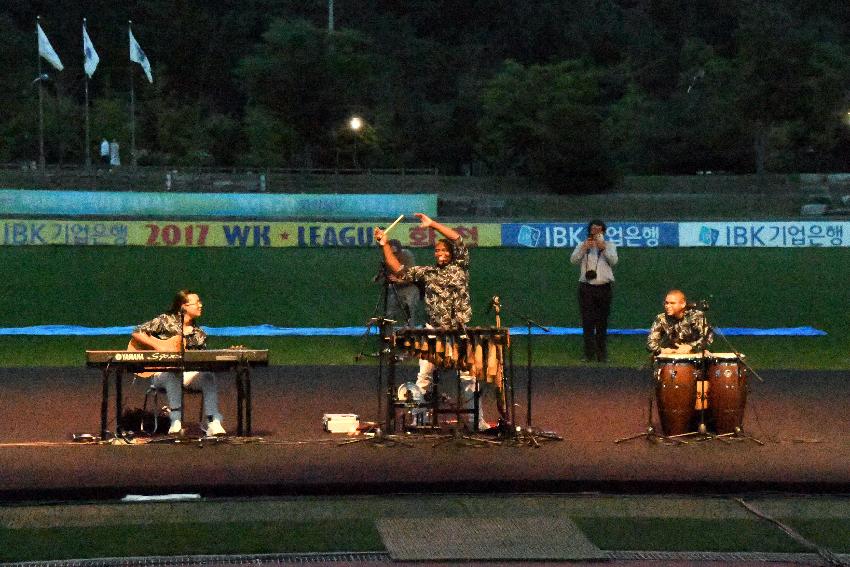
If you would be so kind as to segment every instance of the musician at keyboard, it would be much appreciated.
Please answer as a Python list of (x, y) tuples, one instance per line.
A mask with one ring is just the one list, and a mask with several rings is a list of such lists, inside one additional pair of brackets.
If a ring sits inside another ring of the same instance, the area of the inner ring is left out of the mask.
[[(185, 288), (177, 292), (168, 311), (140, 325), (134, 329), (128, 350), (151, 350), (173, 352), (180, 352), (181, 336), (184, 340), (185, 350), (206, 349), (206, 333), (195, 322), (203, 314), (203, 305), (198, 294)], [(226, 433), (221, 423), (222, 417), (219, 411), (217, 385), (214, 373), (206, 371), (184, 371), (182, 386), (191, 389), (200, 389), (203, 395), (203, 412), (206, 423), (202, 423), (201, 427), (207, 435), (222, 435)], [(165, 389), (170, 411), (171, 423), (168, 434), (181, 434), (183, 414), (181, 404), (182, 396), (180, 380), (176, 371), (168, 371), (146, 373), (140, 376), (150, 377), (153, 387)]]

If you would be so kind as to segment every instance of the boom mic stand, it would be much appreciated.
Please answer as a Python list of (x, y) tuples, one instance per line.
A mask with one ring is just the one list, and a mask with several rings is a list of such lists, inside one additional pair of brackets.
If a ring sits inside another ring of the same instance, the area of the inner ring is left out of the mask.
[[(561, 441), (562, 437), (553, 432), (539, 430), (532, 426), (533, 361), (532, 328), (535, 327), (548, 334), (552, 330), (523, 314), (514, 314), (526, 323), (526, 370), (527, 374), (526, 389), (526, 414), (525, 427), (517, 425), (515, 421), (512, 424), (512, 432), (517, 442), (524, 443), (539, 448), (539, 441), (554, 440)], [(510, 383), (511, 387), (511, 410), (510, 415), (515, 419), (515, 407), (513, 391), (513, 361), (512, 350), (509, 354), (510, 359), (511, 373)]]
[[(383, 370), (384, 356), (382, 356), (386, 337), (383, 325), (387, 316), (389, 295), (386, 264), (382, 261), (377, 272), (372, 279), (372, 283), (381, 282), (380, 292), (373, 311), (373, 316), (366, 322), (364, 333), (362, 337), (360, 352), (354, 357), (355, 363), (368, 356), (378, 358), (378, 368), (376, 380), (376, 394), (377, 406), (376, 421), (382, 415), (383, 385)], [(381, 338), (378, 352), (369, 354), (363, 352), (374, 325), (378, 328)]]
[[(377, 402), (376, 420), (377, 426), (374, 432), (374, 436), (348, 440), (339, 443), (340, 446), (363, 442), (368, 442), (381, 445), (394, 445), (399, 444), (409, 447), (413, 446), (400, 440), (395, 435), (387, 434), (385, 430), (393, 431), (395, 427), (395, 416), (394, 397), (396, 355), (392, 343), (392, 326), (397, 321), (386, 318), (388, 304), (390, 283), (387, 278), (387, 268), (385, 262), (381, 262), (378, 273), (373, 278), (373, 282), (382, 281), (381, 290), (373, 312), (378, 316), (370, 318), (367, 322), (363, 338), (364, 345), (373, 326), (377, 325), (380, 335), (379, 351), (375, 355), (378, 359), (378, 364), (376, 380)], [(384, 365), (386, 361), (388, 371), (386, 390), (387, 404), (385, 421), (379, 421), (383, 413), (384, 381)], [(355, 361), (359, 361), (366, 356), (362, 351), (355, 357)]]

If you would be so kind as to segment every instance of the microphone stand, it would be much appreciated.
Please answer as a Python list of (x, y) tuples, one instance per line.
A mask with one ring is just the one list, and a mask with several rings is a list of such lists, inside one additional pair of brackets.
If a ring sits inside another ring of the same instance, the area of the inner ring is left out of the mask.
[[(371, 318), (367, 321), (363, 339), (364, 345), (374, 324), (379, 328), (380, 342), (378, 353), (370, 356), (378, 356), (378, 366), (376, 380), (376, 420), (378, 424), (374, 431), (374, 436), (347, 440), (338, 444), (339, 446), (368, 441), (372, 443), (383, 445), (388, 444), (400, 444), (411, 448), (411, 445), (397, 439), (395, 435), (387, 435), (386, 431), (395, 431), (395, 407), (394, 403), (395, 371), (396, 355), (393, 347), (392, 326), (396, 321), (386, 318), (390, 283), (387, 278), (387, 267), (385, 262), (381, 262), (378, 272), (373, 278), (373, 282), (382, 281), (380, 293), (373, 312), (376, 316)], [(384, 363), (386, 359), (388, 367), (386, 393), (383, 389)], [(383, 413), (383, 399), (385, 393), (387, 398), (386, 414), (382, 429), (380, 420)], [(357, 362), (366, 356), (362, 351), (361, 344), (361, 352), (354, 357)]]
[(532, 428), (532, 403), (533, 381), (533, 367), (532, 362), (533, 356), (532, 335), (532, 326), (540, 329), (547, 333), (551, 332), (550, 329), (544, 326), (530, 318), (521, 314), (518, 316), (526, 322), (527, 330), (526, 359), (527, 375), (527, 385), (526, 392), (527, 396), (526, 419), (526, 427)]
[[(550, 329), (527, 316), (523, 314), (514, 314), (525, 322), (527, 330), (526, 337), (526, 369), (527, 373), (526, 392), (526, 422), (524, 428), (513, 423), (513, 431), (516, 435), (517, 441), (523, 441), (532, 446), (539, 447), (538, 440), (563, 440), (563, 438), (555, 433), (547, 431), (539, 431), (532, 426), (533, 360), (532, 327), (536, 327), (547, 333), (551, 332)], [(509, 354), (511, 370), (511, 415), (515, 416), (513, 384), (513, 362), (512, 349)]]
[(383, 324), (386, 318), (388, 306), (388, 298), (386, 264), (382, 261), (379, 266), (378, 271), (372, 279), (372, 283), (382, 282), (380, 292), (373, 311), (373, 316), (366, 322), (364, 332), (362, 336), (360, 352), (354, 356), (354, 361), (358, 362), (366, 357), (378, 357), (378, 368), (376, 384), (376, 390), (377, 408), (376, 421), (382, 415), (383, 383), (383, 358), (382, 353), (384, 348), (383, 344), (379, 346), (378, 352), (369, 354), (363, 352), (373, 326), (377, 325), (382, 342), (385, 340)]
[[(184, 309), (181, 305), (178, 312), (180, 344), (179, 344), (177, 365), (176, 370), (176, 377), (179, 385), (180, 399), (181, 422), (185, 421), (185, 413), (184, 409), (185, 399), (184, 391), (185, 359), (185, 354), (186, 338), (183, 327), (184, 323)], [(149, 443), (173, 443), (177, 444), (181, 443), (182, 431), (174, 435), (169, 435), (159, 440), (153, 440)], [(154, 412), (158, 411), (154, 406)], [(172, 413), (175, 408), (171, 408)], [(153, 430), (156, 431), (156, 425)]]

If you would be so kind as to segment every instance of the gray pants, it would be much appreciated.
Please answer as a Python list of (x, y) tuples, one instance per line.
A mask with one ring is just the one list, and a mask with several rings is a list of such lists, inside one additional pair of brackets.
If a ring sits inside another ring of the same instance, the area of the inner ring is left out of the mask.
[[(474, 409), (474, 396), (476, 388), (476, 379), (466, 371), (461, 371), (458, 376), (461, 383), (461, 389), (462, 403), (466, 409)], [(431, 389), (433, 376), (436, 366), (429, 361), (424, 359), (419, 359), (419, 371), (417, 377), (416, 384), (423, 393), (428, 393)], [(478, 423), (479, 429), (485, 429), (489, 426), (484, 419), (483, 410), (479, 402)]]
[[(183, 373), (183, 386), (190, 390), (201, 391), (203, 395), (203, 411), (204, 415), (218, 420), (222, 419), (218, 406), (217, 389), (215, 374), (211, 372), (188, 371)], [(151, 386), (157, 388), (161, 388), (165, 390), (172, 419), (182, 419), (181, 394), (181, 387), (177, 373), (173, 372), (159, 372), (152, 377)]]

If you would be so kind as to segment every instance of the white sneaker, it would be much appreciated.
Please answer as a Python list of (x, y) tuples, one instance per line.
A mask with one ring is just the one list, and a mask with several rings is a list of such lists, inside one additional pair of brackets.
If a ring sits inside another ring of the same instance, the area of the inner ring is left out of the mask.
[(170, 427), (167, 434), (182, 434), (182, 424), (180, 419), (172, 419)]
[(205, 428), (202, 428), (207, 436), (217, 436), (227, 434), (221, 423), (219, 419), (214, 419), (207, 423)]

